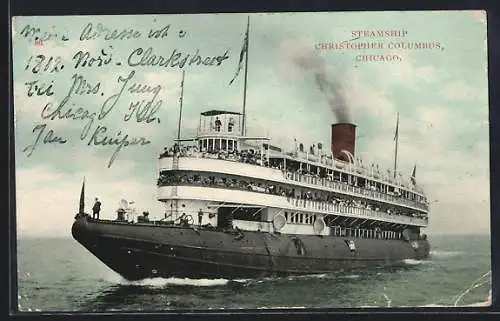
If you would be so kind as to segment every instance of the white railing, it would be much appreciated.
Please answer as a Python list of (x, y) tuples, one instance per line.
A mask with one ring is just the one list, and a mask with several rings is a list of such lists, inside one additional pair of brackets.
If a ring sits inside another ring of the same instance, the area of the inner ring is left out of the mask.
[[(398, 172), (396, 177), (393, 176), (394, 173), (390, 171), (385, 172), (379, 169), (378, 166), (374, 166), (368, 167), (360, 163), (358, 164), (348, 163), (332, 158), (326, 154), (315, 155), (304, 152), (293, 151), (291, 152), (280, 152), (277, 156), (283, 156), (288, 155), (296, 159), (323, 165), (354, 175), (363, 175), (364, 177), (372, 179), (381, 183), (390, 184), (393, 186), (417, 193), (423, 195), (423, 190), (417, 185), (411, 184), (410, 182), (404, 183), (402, 175)], [(211, 155), (201, 155), (197, 145), (190, 145), (188, 146), (183, 146), (183, 149), (180, 154), (181, 157), (211, 157)], [(215, 131), (215, 129), (204, 129), (198, 131), (198, 135), (208, 134), (239, 135), (239, 131), (234, 129), (230, 132), (221, 127), (221, 131)], [(229, 159), (227, 160), (238, 161), (234, 159)], [(264, 155), (267, 151), (262, 151)]]
[(340, 182), (333, 181), (328, 179), (313, 176), (290, 172), (285, 172), (284, 175), (286, 179), (314, 186), (318, 185), (338, 191), (342, 191), (360, 195), (361, 196), (366, 196), (377, 199), (416, 207), (423, 210), (428, 210), (428, 205), (424, 203), (421, 203), (405, 199), (401, 197), (391, 195), (377, 191), (355, 186)]
[[(342, 191), (352, 193), (364, 197), (370, 197), (376, 200), (386, 201), (398, 204), (415, 207), (416, 208), (427, 211), (429, 208), (428, 204), (414, 201), (406, 199), (400, 196), (396, 196), (365, 188), (350, 185), (345, 183), (333, 181), (334, 180), (308, 175), (300, 174), (296, 172), (283, 172), (284, 177), (288, 180), (292, 180), (298, 182), (311, 185), (311, 187), (317, 186), (321, 186), (332, 189), (335, 191)], [(248, 163), (260, 166), (264, 163), (263, 159), (264, 155), (254, 155), (247, 157), (242, 157), (241, 155), (233, 153), (228, 154), (222, 153), (217, 153), (199, 152), (196, 148), (191, 148), (178, 153), (179, 157), (217, 159), (225, 160), (235, 162)], [(356, 171), (352, 170), (353, 174), (356, 174)], [(174, 156), (169, 154), (168, 156)]]
[(309, 161), (313, 163), (318, 163), (330, 167), (335, 168), (340, 171), (358, 176), (361, 175), (363, 176), (385, 184), (389, 183), (393, 186), (417, 193), (423, 194), (423, 190), (417, 185), (411, 184), (410, 182), (404, 183), (402, 175), (398, 171), (396, 177), (393, 176), (395, 172), (387, 171), (385, 172), (381, 170), (373, 164), (368, 167), (360, 163), (355, 164), (341, 161), (333, 158), (327, 155), (328, 154), (314, 155), (304, 152), (293, 151), (289, 152), (283, 153), (300, 160)]
[(216, 135), (235, 136), (240, 136), (240, 132), (239, 128), (235, 127), (234, 126), (230, 132), (226, 126), (222, 126), (218, 132), (215, 128), (211, 129), (207, 128), (198, 129), (197, 134), (198, 136), (211, 135)]
[(388, 214), (384, 212), (359, 207), (349, 206), (338, 204), (293, 198), (288, 198), (288, 202), (300, 210), (307, 210), (317, 212), (322, 212), (349, 217), (355, 217), (369, 219), (382, 220), (388, 222), (402, 224), (427, 226), (428, 221), (424, 218), (411, 217), (406, 215)]

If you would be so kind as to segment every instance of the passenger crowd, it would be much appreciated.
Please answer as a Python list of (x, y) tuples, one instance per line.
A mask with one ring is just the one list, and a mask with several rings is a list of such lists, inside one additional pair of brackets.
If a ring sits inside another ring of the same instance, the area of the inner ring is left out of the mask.
[[(403, 213), (397, 210), (393, 207), (387, 207), (383, 209), (367, 201), (361, 201), (342, 198), (333, 193), (327, 192), (314, 192), (308, 191), (298, 188), (290, 188), (269, 182), (256, 180), (233, 178), (228, 176), (220, 175), (216, 176), (208, 174), (185, 174), (187, 173), (176, 174), (173, 172), (162, 172), (157, 182), (158, 186), (181, 185), (194, 185), (229, 189), (244, 190), (283, 196), (298, 206), (307, 206), (309, 201), (318, 202), (326, 208), (355, 208), (378, 212), (382, 212), (389, 215), (403, 215), (423, 218), (427, 216), (416, 213)], [(335, 207), (327, 206), (331, 204)]]
[(183, 146), (179, 147), (176, 143), (173, 147), (169, 148), (165, 148), (163, 153), (160, 156), (160, 158), (167, 157), (171, 157), (177, 154), (181, 157), (199, 156), (203, 158), (220, 159), (232, 161), (257, 165), (265, 165), (262, 159), (262, 155), (260, 150), (256, 150), (252, 149), (244, 150), (233, 149), (228, 151), (217, 148), (202, 148), (201, 150), (196, 146)]
[(318, 173), (317, 167), (313, 166), (308, 169), (304, 167), (300, 168), (296, 163), (288, 164), (284, 170), (282, 162), (276, 160), (272, 160), (268, 163), (262, 156), (260, 150), (249, 149), (240, 151), (237, 149), (227, 151), (219, 149), (204, 148), (200, 151), (198, 147), (193, 145), (183, 146), (176, 145), (165, 149), (159, 158), (177, 155), (180, 157), (198, 157), (214, 159), (220, 159), (256, 165), (269, 167), (282, 170), (288, 178), (300, 182), (323, 186), (336, 189), (340, 188), (345, 190), (350, 188), (361, 194), (401, 203), (411, 206), (415, 206), (422, 209), (427, 210), (428, 206), (423, 200), (406, 197), (398, 190), (392, 192), (383, 189), (381, 184), (358, 186), (344, 179), (341, 181), (340, 177), (336, 176), (326, 175), (324, 172)]

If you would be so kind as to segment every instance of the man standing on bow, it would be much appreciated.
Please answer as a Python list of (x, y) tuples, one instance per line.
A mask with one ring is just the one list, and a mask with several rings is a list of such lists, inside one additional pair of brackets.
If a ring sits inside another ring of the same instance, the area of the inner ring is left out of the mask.
[(97, 197), (95, 199), (95, 203), (93, 207), (93, 219), (99, 219), (99, 215), (101, 206), (101, 202), (99, 201)]

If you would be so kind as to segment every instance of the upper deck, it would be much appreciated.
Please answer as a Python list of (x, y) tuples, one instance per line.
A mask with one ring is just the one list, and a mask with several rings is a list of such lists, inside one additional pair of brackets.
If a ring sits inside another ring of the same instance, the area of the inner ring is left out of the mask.
[[(241, 128), (242, 114), (218, 110), (212, 110), (201, 114), (196, 138), (178, 140), (174, 146), (166, 149), (160, 156), (159, 165), (160, 172), (167, 170), (186, 170), (221, 173), (250, 177), (314, 189), (333, 191), (404, 207), (421, 212), (428, 212), (428, 202), (421, 188), (410, 179), (405, 180), (401, 174), (390, 171), (383, 171), (375, 164), (365, 165), (347, 152), (349, 162), (334, 158), (332, 153), (321, 151), (321, 146), (305, 151), (302, 145), (291, 151), (286, 151), (281, 148), (268, 143), (269, 139), (265, 137), (251, 137), (242, 135)], [(182, 162), (172, 160), (172, 158), (183, 158)]]
[(223, 138), (221, 137), (241, 139), (242, 135), (242, 113), (220, 110), (210, 110), (200, 114), (199, 125), (197, 129), (197, 138), (211, 137)]
[[(187, 171), (210, 172), (245, 177), (266, 181), (290, 185), (307, 189), (341, 193), (345, 195), (379, 201), (391, 204), (397, 206), (403, 206), (419, 212), (428, 212), (428, 205), (425, 198), (421, 196), (417, 198), (417, 194), (410, 194), (401, 192), (397, 193), (379, 189), (376, 188), (374, 183), (367, 183), (371, 186), (356, 184), (348, 184), (349, 177), (335, 180), (340, 176), (321, 177), (309, 174), (301, 174), (294, 171), (284, 171), (274, 167), (266, 166), (262, 156), (254, 154), (246, 154), (246, 156), (239, 156), (236, 154), (226, 157), (206, 152), (197, 152), (194, 147), (178, 153), (177, 161), (174, 164), (173, 155), (161, 157), (159, 161), (159, 171), (174, 170)], [(361, 176), (356, 172), (351, 172), (344, 170), (343, 173)]]

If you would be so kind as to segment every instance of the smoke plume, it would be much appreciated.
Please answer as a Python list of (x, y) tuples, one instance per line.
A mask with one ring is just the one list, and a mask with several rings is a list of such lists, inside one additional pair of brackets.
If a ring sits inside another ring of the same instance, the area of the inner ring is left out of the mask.
[[(311, 49), (299, 50), (295, 46), (295, 54), (292, 60), (296, 66), (307, 72), (311, 72), (314, 76), (315, 82), (319, 90), (324, 94), (331, 109), (338, 122), (343, 123), (350, 123), (351, 121), (350, 111), (347, 105), (342, 89), (341, 83), (334, 77), (327, 77), (325, 60), (315, 51)], [(311, 44), (308, 48), (312, 48)]]

